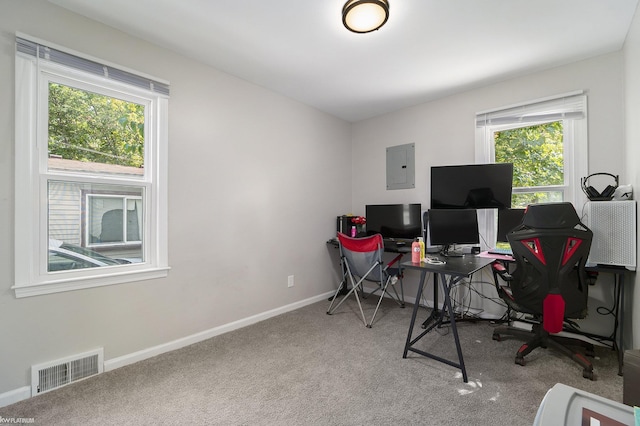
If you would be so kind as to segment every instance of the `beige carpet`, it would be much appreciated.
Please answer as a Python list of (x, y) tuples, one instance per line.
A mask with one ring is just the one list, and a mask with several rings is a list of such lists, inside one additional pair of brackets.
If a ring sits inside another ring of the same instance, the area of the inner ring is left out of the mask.
[[(558, 381), (617, 401), (622, 401), (622, 377), (617, 376), (617, 355), (609, 349), (597, 348), (594, 363), (598, 381), (584, 379), (577, 364), (549, 350), (539, 349), (530, 355), (526, 366), (515, 365), (514, 355), (521, 342), (517, 340), (492, 341), (492, 324), (485, 322), (459, 324), (459, 330), (470, 383), (463, 383), (458, 369), (412, 353), (404, 360), (402, 355), (412, 307), (403, 309), (386, 300), (372, 329), (367, 329), (359, 321), (355, 303), (346, 303), (332, 317), (325, 314), (329, 302), (321, 302), (188, 347), (106, 373), (0, 409), (2, 418), (33, 418), (38, 425), (109, 425), (132, 424), (175, 425), (179, 424), (222, 425), (531, 425), (538, 407), (547, 390)], [(425, 350), (456, 358), (451, 330), (444, 328), (428, 334), (419, 344)], [(373, 299), (364, 303), (369, 316), (374, 309)], [(426, 317), (427, 311), (421, 310), (421, 317)]]

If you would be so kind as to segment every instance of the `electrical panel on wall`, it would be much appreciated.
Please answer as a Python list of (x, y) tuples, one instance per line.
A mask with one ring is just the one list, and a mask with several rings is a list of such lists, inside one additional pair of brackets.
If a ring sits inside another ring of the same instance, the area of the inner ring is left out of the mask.
[(401, 189), (411, 189), (415, 188), (415, 143), (400, 145), (386, 148), (386, 181), (388, 190)]

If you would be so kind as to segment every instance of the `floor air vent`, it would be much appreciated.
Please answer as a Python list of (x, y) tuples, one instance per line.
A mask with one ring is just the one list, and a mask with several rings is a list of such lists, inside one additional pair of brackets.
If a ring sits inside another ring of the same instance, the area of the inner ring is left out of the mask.
[(32, 366), (32, 396), (58, 388), (77, 381), (103, 372), (103, 347), (96, 350), (53, 361)]

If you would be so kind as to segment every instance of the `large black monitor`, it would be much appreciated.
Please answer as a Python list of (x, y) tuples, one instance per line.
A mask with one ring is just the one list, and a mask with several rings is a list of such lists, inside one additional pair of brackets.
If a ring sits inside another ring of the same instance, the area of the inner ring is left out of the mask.
[(512, 230), (522, 223), (524, 215), (525, 209), (506, 209), (498, 211), (497, 226), (497, 242), (508, 242), (507, 238), (507, 234)]
[(496, 208), (501, 209), (510, 208), (511, 204), (513, 169), (513, 163), (493, 163), (489, 164), (456, 165), (452, 166), (431, 166), (431, 209), (477, 209)]
[(421, 204), (384, 204), (382, 205), (366, 205), (366, 228), (368, 236), (379, 232), (385, 239), (404, 240), (411, 240), (422, 235), (421, 216)]
[(429, 243), (432, 246), (442, 246), (442, 251), (446, 254), (451, 246), (459, 244), (479, 244), (479, 234), (477, 212), (475, 209), (430, 209), (428, 213)]

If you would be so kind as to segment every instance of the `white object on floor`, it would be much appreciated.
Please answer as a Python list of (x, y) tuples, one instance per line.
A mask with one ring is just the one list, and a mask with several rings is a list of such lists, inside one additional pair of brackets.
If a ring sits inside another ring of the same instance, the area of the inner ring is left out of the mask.
[(547, 392), (540, 405), (533, 424), (535, 426), (556, 425), (560, 424), (567, 425), (594, 425), (604, 426), (635, 425), (633, 408), (624, 404), (562, 384), (558, 383)]

